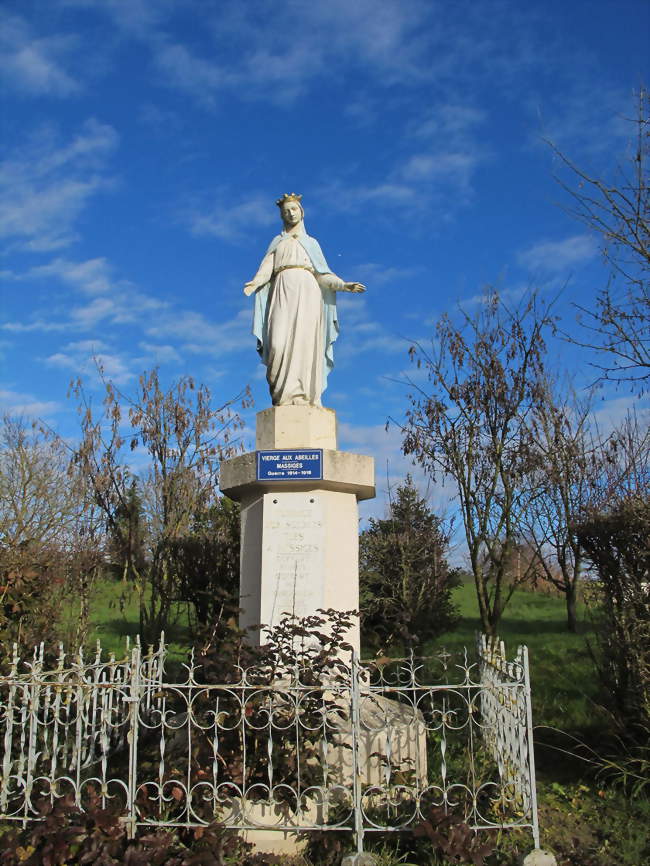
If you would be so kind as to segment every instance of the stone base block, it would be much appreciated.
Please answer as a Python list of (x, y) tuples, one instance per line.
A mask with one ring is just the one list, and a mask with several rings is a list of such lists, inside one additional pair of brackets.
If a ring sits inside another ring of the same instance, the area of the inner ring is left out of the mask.
[[(313, 800), (304, 799), (301, 813), (295, 813), (280, 806), (262, 801), (250, 802), (234, 798), (224, 804), (226, 808), (225, 813), (218, 817), (228, 823), (249, 825), (249, 828), (241, 831), (241, 836), (245, 842), (251, 843), (256, 851), (290, 856), (300, 854), (306, 843), (306, 836), (288, 828), (295, 826), (319, 827), (327, 822), (327, 810), (323, 805)], [(277, 829), (284, 826), (288, 829)]]
[(344, 857), (341, 862), (341, 866), (377, 866), (377, 861), (374, 856), (366, 852), (360, 852), (362, 853), (349, 854)]
[[(394, 775), (399, 773), (403, 784), (425, 788), (427, 779), (426, 727), (421, 711), (382, 695), (364, 691), (362, 686), (359, 705), (360, 733), (357, 742), (357, 751), (362, 785), (375, 785), (379, 788), (386, 787)], [(328, 763), (331, 767), (330, 778), (338, 784), (351, 788), (353, 781), (353, 769), (350, 728), (334, 736), (334, 755), (329, 756)]]
[(279, 448), (313, 448), (336, 449), (336, 415), (334, 410), (314, 406), (292, 405), (272, 407), (256, 414), (256, 450), (271, 450)]
[(549, 851), (542, 849), (535, 849), (522, 859), (522, 866), (557, 866), (557, 861), (554, 855)]

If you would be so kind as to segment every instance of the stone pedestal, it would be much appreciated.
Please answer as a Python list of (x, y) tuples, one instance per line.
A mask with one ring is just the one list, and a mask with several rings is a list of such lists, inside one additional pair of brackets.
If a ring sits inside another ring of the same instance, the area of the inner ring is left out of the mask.
[[(333, 410), (310, 406), (280, 406), (262, 411), (257, 415), (256, 450), (222, 463), (220, 482), (221, 491), (241, 504), (241, 575), (240, 586), (241, 626), (276, 625), (286, 613), (306, 617), (319, 608), (343, 610), (359, 609), (358, 566), (358, 501), (375, 497), (373, 458), (337, 450), (335, 414)], [(322, 453), (322, 477), (318, 479), (258, 480), (257, 451), (290, 451), (298, 449), (320, 449)], [(346, 639), (359, 651), (359, 624)], [(264, 640), (259, 631), (256, 639)]]

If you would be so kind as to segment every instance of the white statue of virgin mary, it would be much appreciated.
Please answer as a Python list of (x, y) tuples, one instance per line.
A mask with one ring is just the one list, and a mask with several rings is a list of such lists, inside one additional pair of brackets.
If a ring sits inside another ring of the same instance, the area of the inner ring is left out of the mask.
[(317, 241), (306, 233), (303, 222), (304, 212), (301, 203), (302, 195), (286, 194), (277, 201), (285, 230), (273, 239), (255, 276), (243, 287), (246, 295), (255, 294), (253, 333), (257, 339), (257, 349), (267, 369), (267, 377), (273, 405), (308, 405), (321, 406), (321, 396), (326, 387), (328, 374), (333, 367), (333, 345), (339, 330), (336, 309), (336, 291), (362, 292), (366, 289), (361, 283), (345, 282), (330, 270)]

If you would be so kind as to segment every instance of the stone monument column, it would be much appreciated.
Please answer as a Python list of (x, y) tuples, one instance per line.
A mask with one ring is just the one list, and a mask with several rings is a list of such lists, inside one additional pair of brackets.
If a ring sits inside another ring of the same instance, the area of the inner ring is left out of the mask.
[[(221, 490), (241, 505), (241, 534), (240, 627), (276, 625), (284, 615), (308, 616), (318, 609), (359, 610), (358, 551), (358, 501), (374, 497), (374, 460), (370, 457), (337, 450), (335, 411), (318, 406), (283, 404), (257, 413), (256, 450), (228, 460), (222, 466), (220, 484)], [(359, 621), (346, 640), (359, 652)], [(260, 631), (252, 633), (261, 643), (265, 638)]]
[[(305, 618), (320, 609), (359, 610), (358, 501), (375, 497), (373, 458), (338, 450), (335, 411), (322, 407), (322, 396), (334, 363), (333, 347), (339, 333), (336, 292), (365, 292), (363, 284), (344, 281), (330, 270), (316, 239), (306, 234), (301, 197), (293, 193), (277, 201), (285, 229), (272, 240), (255, 276), (243, 286), (246, 296), (254, 295), (253, 331), (271, 395), (272, 407), (256, 414), (256, 450), (222, 462), (220, 478), (221, 491), (241, 504), (240, 627), (253, 629), (250, 639), (264, 644), (264, 629), (279, 624), (286, 614)], [(380, 756), (387, 752), (398, 767), (422, 767), (426, 779), (426, 741), (422, 719), (413, 733), (413, 710), (379, 695), (370, 695), (360, 710), (361, 727), (357, 744), (363, 782), (381, 784), (385, 777), (385, 765)], [(337, 753), (330, 767), (330, 779), (349, 787), (354, 783), (351, 753), (352, 723), (348, 720), (331, 739)], [(358, 618), (345, 639), (360, 654), (360, 634)]]
[[(373, 458), (337, 450), (335, 411), (322, 407), (321, 398), (334, 362), (333, 347), (339, 333), (336, 292), (364, 293), (363, 284), (345, 281), (331, 271), (316, 239), (306, 233), (301, 196), (291, 193), (277, 200), (284, 229), (271, 242), (255, 276), (244, 287), (244, 295), (254, 296), (253, 332), (266, 375), (273, 407), (257, 414), (256, 450), (222, 463), (219, 488), (241, 504), (241, 573), (240, 586), (241, 626), (275, 626), (284, 615), (307, 616), (319, 609), (358, 610), (358, 500), (375, 497)], [(358, 622), (348, 641), (359, 651)], [(257, 639), (263, 643), (264, 637), (258, 630)]]

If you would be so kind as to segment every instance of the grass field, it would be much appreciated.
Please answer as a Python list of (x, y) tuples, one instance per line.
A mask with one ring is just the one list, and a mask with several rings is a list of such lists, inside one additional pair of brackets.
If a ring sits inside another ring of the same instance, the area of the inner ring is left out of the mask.
[[(114, 652), (117, 658), (124, 653), (127, 637), (132, 641), (139, 633), (139, 611), (137, 594), (133, 591), (127, 593), (121, 581), (106, 579), (97, 581), (92, 592), (90, 603), (90, 613), (87, 643), (93, 645), (99, 640), (104, 651), (108, 654)], [(165, 638), (169, 646), (170, 657), (185, 656), (188, 647), (193, 642), (188, 622), (187, 606), (181, 605), (174, 607), (172, 619), (166, 630)], [(63, 611), (64, 634), (69, 635), (68, 642), (72, 642), (79, 613), (79, 604), (77, 599), (71, 598)]]
[[(500, 636), (505, 643), (508, 657), (514, 657), (518, 646), (523, 643), (529, 647), (533, 701), (534, 725), (557, 728), (589, 740), (598, 735), (602, 722), (598, 709), (597, 683), (588, 646), (592, 625), (583, 608), (579, 634), (571, 634), (567, 631), (565, 606), (562, 598), (521, 591), (516, 591), (512, 598), (501, 623)], [(119, 656), (124, 650), (126, 637), (134, 638), (139, 630), (137, 597), (133, 592), (125, 596), (121, 582), (105, 580), (97, 583), (92, 597), (88, 642), (94, 644), (98, 638), (106, 652), (114, 652)], [(476, 635), (481, 629), (474, 586), (470, 581), (454, 589), (454, 600), (462, 614), (458, 628), (424, 647), (425, 654), (432, 653), (443, 646), (453, 652), (466, 647), (473, 654)], [(166, 633), (172, 659), (183, 657), (192, 640), (186, 607), (178, 606)], [(66, 613), (67, 632), (72, 635), (79, 605), (72, 600)]]
[[(508, 658), (514, 658), (518, 645), (528, 645), (533, 699), (534, 723), (556, 727), (585, 735), (598, 723), (594, 711), (594, 703), (597, 698), (597, 685), (588, 643), (593, 634), (592, 624), (582, 607), (578, 635), (567, 632), (565, 603), (562, 598), (516, 590), (507, 608), (499, 629), (499, 636), (505, 642)], [(481, 629), (475, 590), (473, 582), (466, 582), (455, 590), (454, 599), (459, 608), (462, 618), (458, 628), (439, 639), (436, 643), (451, 649), (474, 646), (475, 636)]]

